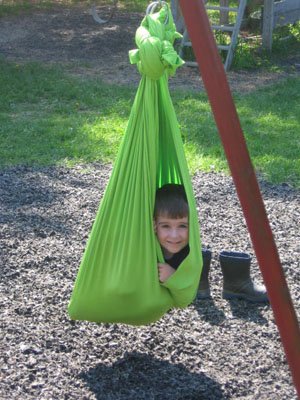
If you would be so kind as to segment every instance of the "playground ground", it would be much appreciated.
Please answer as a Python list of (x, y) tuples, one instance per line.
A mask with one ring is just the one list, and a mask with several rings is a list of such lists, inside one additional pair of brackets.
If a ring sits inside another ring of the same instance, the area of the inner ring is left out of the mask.
[[(231, 178), (222, 174), (210, 173), (199, 173), (194, 176), (193, 181), (202, 233), (203, 243), (213, 250), (211, 278), (212, 299), (204, 301), (197, 300), (185, 310), (174, 310), (157, 323), (146, 327), (71, 322), (65, 312), (82, 253), (100, 200), (111, 173), (111, 165), (80, 165), (69, 169), (61, 167), (31, 167), (19, 166), (0, 170), (1, 224), (0, 236), (1, 256), (1, 364), (0, 399), (120, 399), (125, 400), (146, 399), (217, 400), (221, 399), (294, 400), (296, 396), (271, 309), (268, 305), (249, 304), (243, 301), (226, 301), (221, 298), (222, 279), (217, 257), (220, 250), (227, 249), (249, 252), (253, 256), (252, 275), (257, 281), (262, 280)], [(140, 20), (141, 14), (117, 14), (113, 23), (102, 28), (94, 24), (86, 9), (64, 10), (59, 9), (46, 12), (41, 11), (31, 16), (7, 17), (0, 22), (0, 50), (5, 58), (20, 62), (37, 60), (46, 63), (63, 63), (72, 74), (94, 74), (117, 84), (137, 84), (139, 77), (134, 68), (128, 66), (127, 51), (135, 47), (133, 40), (135, 30)], [(299, 234), (300, 193), (287, 184), (273, 185), (260, 181), (266, 208), (298, 316), (300, 311)], [(229, 82), (234, 91), (254, 90), (257, 85), (269, 84), (296, 71), (289, 66), (299, 62), (293, 57), (281, 73), (229, 72)], [(172, 83), (173, 87), (198, 89), (201, 85), (197, 73), (189, 69), (181, 69)]]

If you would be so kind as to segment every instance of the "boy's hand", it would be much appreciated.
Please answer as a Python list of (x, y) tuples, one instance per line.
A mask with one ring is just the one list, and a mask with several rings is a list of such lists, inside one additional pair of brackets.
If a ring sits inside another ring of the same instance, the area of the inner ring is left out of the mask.
[(169, 265), (170, 264), (162, 263), (158, 263), (158, 269), (159, 279), (162, 283), (166, 281), (176, 270)]

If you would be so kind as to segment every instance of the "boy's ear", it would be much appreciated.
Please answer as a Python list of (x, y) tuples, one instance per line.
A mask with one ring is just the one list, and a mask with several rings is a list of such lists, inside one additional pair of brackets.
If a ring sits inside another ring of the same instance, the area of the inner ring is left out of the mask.
[(157, 232), (157, 228), (156, 221), (157, 220), (153, 219), (153, 227), (155, 234)]

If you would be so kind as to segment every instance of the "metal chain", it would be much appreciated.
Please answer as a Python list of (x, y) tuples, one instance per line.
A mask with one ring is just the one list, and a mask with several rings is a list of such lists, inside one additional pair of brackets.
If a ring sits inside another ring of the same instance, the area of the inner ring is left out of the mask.
[(117, 9), (118, 0), (113, 0), (112, 8), (109, 16), (107, 19), (103, 19), (98, 15), (96, 5), (97, 4), (93, 4), (90, 11), (92, 16), (95, 21), (96, 22), (100, 24), (105, 24), (109, 22), (113, 17)]
[[(150, 3), (147, 8), (146, 11), (146, 15), (148, 15), (154, 13), (157, 7), (160, 6), (161, 8), (164, 7), (168, 10), (168, 3), (163, 0), (157, 0), (155, 1)], [(165, 24), (169, 23), (168, 22), (168, 14), (164, 23)]]

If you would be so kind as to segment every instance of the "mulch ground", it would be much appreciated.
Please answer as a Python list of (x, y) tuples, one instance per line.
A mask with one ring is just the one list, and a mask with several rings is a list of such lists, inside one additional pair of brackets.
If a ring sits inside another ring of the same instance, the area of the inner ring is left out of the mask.
[[(88, 235), (111, 170), (107, 165), (96, 164), (68, 169), (55, 167), (47, 168), (18, 167), (3, 169), (0, 173), (1, 207), (1, 359), (1, 399), (202, 399), (297, 399), (270, 306), (250, 304), (244, 301), (226, 301), (221, 298), (222, 278), (217, 255), (221, 249), (246, 251), (253, 255), (252, 275), (255, 280), (262, 281), (231, 178), (218, 174), (197, 174), (193, 181), (199, 213), (203, 242), (213, 250), (211, 277), (212, 299), (203, 301), (198, 299), (186, 310), (173, 310), (157, 323), (143, 327), (75, 322), (70, 321), (66, 310), (73, 284)], [(299, 242), (300, 193), (287, 185), (273, 186), (262, 182), (262, 192), (296, 310), (300, 311)]]
[[(20, 166), (1, 169), (0, 174), (0, 216), (1, 280), (0, 285), (1, 327), (0, 357), (1, 361), (0, 399), (84, 399), (119, 400), (153, 399), (192, 400), (246, 399), (268, 400), (297, 399), (270, 305), (250, 304), (244, 301), (226, 301), (221, 298), (222, 278), (217, 254), (223, 249), (249, 252), (252, 256), (252, 277), (261, 282), (261, 276), (231, 178), (221, 174), (196, 174), (193, 183), (199, 214), (203, 243), (213, 250), (211, 277), (212, 299), (203, 301), (197, 299), (186, 310), (173, 310), (155, 324), (143, 327), (70, 321), (66, 310), (82, 254), (102, 196), (111, 172), (111, 165), (93, 164), (71, 168), (53, 167), (42, 168)], [(12, 17), (2, 19), (0, 29), (0, 51), (5, 58), (20, 62), (38, 60), (47, 63), (57, 62), (68, 63), (73, 73), (98, 74), (105, 79), (132, 85), (139, 77), (127, 67), (127, 50), (134, 47), (132, 38), (141, 15), (135, 14), (130, 15), (131, 22), (120, 12), (111, 25), (100, 28), (93, 25), (87, 10), (59, 10), (51, 12), (38, 12), (32, 16)], [(300, 310), (299, 236), (300, 204), (300, 192), (285, 184), (275, 186), (261, 181), (261, 188), (270, 221), (297, 314)], [(176, 83), (185, 89), (188, 82), (199, 85), (199, 79), (185, 71)], [(249, 90), (261, 77), (250, 78), (247, 85)], [(237, 89), (246, 91), (243, 78)], [(272, 81), (272, 76), (268, 75), (267, 83)], [(84, 58), (90, 65), (82, 65)]]

